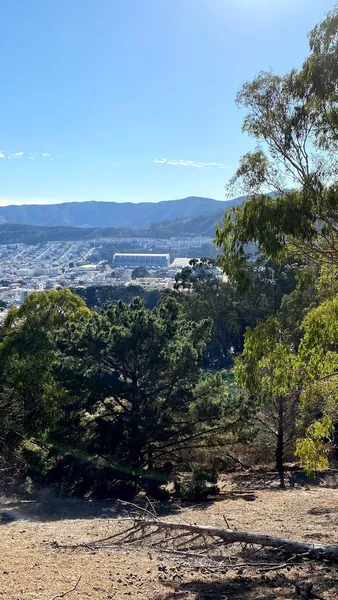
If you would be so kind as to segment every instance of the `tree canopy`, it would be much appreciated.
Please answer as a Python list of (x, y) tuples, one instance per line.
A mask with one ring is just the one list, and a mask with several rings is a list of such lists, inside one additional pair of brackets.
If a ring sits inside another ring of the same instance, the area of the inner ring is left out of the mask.
[(200, 365), (203, 350), (210, 336), (211, 324), (210, 320), (202, 320), (198, 323), (186, 320), (179, 304), (173, 298), (168, 298), (152, 311), (146, 310), (140, 299), (135, 298), (129, 307), (120, 302), (100, 314), (93, 314), (91, 318), (79, 324), (70, 324), (59, 343), (64, 357), (60, 372), (61, 379), (77, 407), (77, 422), (90, 421), (90, 436), (85, 442), (87, 452), (95, 450), (118, 470), (130, 473), (131, 479), (138, 480), (144, 470), (159, 469), (184, 447), (214, 443), (217, 435), (227, 430), (225, 418), (236, 421), (236, 416), (226, 415), (226, 406), (223, 386), (220, 374), (204, 374)]
[(142, 266), (141, 266), (134, 268), (131, 275), (132, 279), (139, 279), (152, 277), (148, 270), (144, 267)]
[[(309, 33), (310, 52), (301, 69), (279, 76), (270, 73), (261, 73), (251, 82), (244, 85), (237, 97), (238, 104), (246, 110), (242, 129), (257, 142), (257, 150), (245, 155), (228, 187), (229, 192), (239, 186), (248, 196), (246, 202), (224, 215), (222, 227), (217, 227), (216, 243), (223, 251), (220, 263), (232, 282), (248, 285), (248, 262), (254, 258), (264, 262), (289, 260), (298, 262), (297, 286), (290, 296), (283, 299), (280, 312), (275, 321), (270, 320), (246, 335), (243, 354), (237, 366), (238, 383), (259, 397), (267, 395), (271, 402), (292, 396), (299, 399), (299, 430), (307, 424), (306, 435), (297, 443), (297, 453), (309, 470), (326, 463), (326, 449), (322, 440), (331, 438), (333, 422), (338, 416), (337, 375), (335, 331), (337, 321), (336, 302), (338, 255), (338, 201), (336, 148), (338, 135), (336, 78), (338, 45), (338, 8)], [(300, 290), (312, 292), (305, 297)], [(292, 318), (287, 312), (296, 309)]]
[(242, 417), (238, 401), (228, 395), (221, 373), (209, 373), (202, 368), (202, 355), (211, 337), (212, 323), (211, 319), (188, 320), (180, 302), (169, 296), (161, 301), (155, 310), (146, 309), (140, 298), (135, 298), (129, 306), (120, 301), (99, 312), (89, 311), (79, 297), (67, 290), (28, 295), (20, 308), (10, 311), (5, 324), (0, 350), (1, 387), (0, 392), (1, 411), (6, 417), (2, 422), (2, 440), (8, 451), (17, 447), (28, 461), (30, 476), (42, 482), (50, 483), (69, 493), (114, 495), (119, 484), (127, 487), (132, 496), (143, 485), (153, 494), (166, 482), (169, 473), (182, 455), (200, 448), (216, 447), (234, 433)]
[(3, 418), (1, 423), (3, 447), (17, 445), (30, 436), (43, 436), (57, 420), (63, 397), (62, 387), (54, 380), (53, 369), (56, 359), (56, 333), (67, 322), (74, 322), (90, 314), (83, 301), (68, 290), (52, 290), (43, 293), (31, 293), (20, 307), (10, 309), (4, 324), (0, 346), (0, 407)]

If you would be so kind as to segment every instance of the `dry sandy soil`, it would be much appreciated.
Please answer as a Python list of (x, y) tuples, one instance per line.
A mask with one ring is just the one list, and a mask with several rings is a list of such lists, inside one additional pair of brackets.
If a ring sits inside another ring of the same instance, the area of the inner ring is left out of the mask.
[[(1, 520), (0, 600), (50, 600), (73, 587), (81, 575), (78, 587), (66, 596), (67, 600), (93, 599), (98, 600), (119, 600), (126, 598), (133, 600), (173, 600), (181, 598), (188, 600), (280, 600), (300, 598), (295, 583), (313, 582), (314, 595), (307, 598), (338, 599), (338, 568), (325, 564), (307, 563), (269, 571), (244, 567), (241, 571), (231, 568), (211, 569), (202, 562), (169, 555), (142, 545), (130, 548), (108, 547), (93, 549), (87, 546), (71, 547), (80, 543), (93, 541), (111, 535), (125, 525), (118, 524), (120, 509), (110, 502), (98, 503), (73, 502), (29, 501), (2, 498), (0, 509), (14, 516), (16, 521)], [(211, 504), (192, 506), (169, 505), (163, 518), (194, 523), (224, 526), (224, 515), (231, 527), (252, 532), (260, 532), (281, 537), (328, 544), (338, 544), (338, 490), (320, 487), (296, 488), (285, 491), (267, 490), (255, 491), (251, 501), (224, 491), (221, 499)], [(237, 553), (237, 562), (245, 562), (239, 548), (232, 548), (232, 553)], [(274, 564), (285, 559), (275, 556), (273, 560)]]

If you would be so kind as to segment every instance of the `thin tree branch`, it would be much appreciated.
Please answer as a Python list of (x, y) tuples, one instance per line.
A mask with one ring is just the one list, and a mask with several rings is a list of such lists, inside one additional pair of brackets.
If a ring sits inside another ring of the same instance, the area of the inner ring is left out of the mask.
[(59, 598), (62, 598), (76, 590), (82, 577), (82, 575), (80, 575), (75, 585), (70, 589), (66, 591), (56, 595), (51, 598), (50, 600), (55, 600)]

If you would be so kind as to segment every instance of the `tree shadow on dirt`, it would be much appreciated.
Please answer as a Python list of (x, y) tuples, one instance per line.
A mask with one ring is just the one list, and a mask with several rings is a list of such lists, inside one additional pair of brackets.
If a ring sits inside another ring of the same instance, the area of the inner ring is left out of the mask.
[[(0, 525), (6, 524), (12, 521), (25, 520), (43, 522), (50, 522), (62, 520), (91, 519), (117, 519), (123, 517), (134, 515), (138, 506), (141, 511), (145, 508), (151, 510), (146, 501), (135, 501), (135, 506), (114, 500), (108, 500), (100, 501), (96, 500), (68, 499), (60, 498), (56, 496), (50, 490), (45, 490), (45, 492), (37, 497), (12, 498), (10, 499), (2, 498), (0, 501)], [(172, 502), (165, 503), (153, 503), (157, 516), (162, 517), (174, 515), (180, 512), (182, 508), (180, 504)]]
[[(89, 500), (70, 498), (61, 498), (56, 495), (52, 488), (46, 488), (35, 494), (21, 493), (0, 497), (0, 525), (15, 520), (28, 520), (45, 522), (69, 519), (112, 519), (119, 518), (134, 511), (136, 509), (127, 504), (122, 504), (115, 500)], [(278, 490), (278, 481), (276, 472), (259, 470), (249, 473), (238, 473), (231, 478), (232, 490), (221, 489), (221, 493), (211, 500), (195, 503), (189, 503), (172, 500), (167, 502), (153, 502), (157, 516), (161, 517), (179, 514), (185, 508), (201, 511), (208, 508), (214, 504), (226, 500), (243, 500), (249, 503), (255, 501), (257, 497), (256, 492), (260, 490), (273, 489)], [(326, 473), (319, 473), (316, 479), (308, 480), (302, 471), (292, 471), (296, 486), (318, 486), (338, 488), (338, 470), (333, 470)], [(135, 500), (135, 504), (142, 508), (148, 507), (146, 501)]]
[(227, 500), (243, 500), (248, 502), (252, 502), (257, 499), (257, 495), (253, 493), (247, 493), (245, 492), (241, 493), (237, 493), (230, 491), (228, 492), (221, 492), (218, 496), (211, 499), (206, 500), (202, 502), (194, 503), (182, 503), (182, 507), (188, 508), (191, 510), (203, 511), (218, 503), (223, 502)]
[[(270, 471), (263, 469), (256, 469), (249, 472), (239, 472), (233, 475), (231, 479), (234, 487), (242, 490), (246, 490), (251, 492), (268, 489), (279, 490), (279, 479), (276, 471)], [(318, 472), (316, 476), (311, 478), (307, 477), (303, 470), (295, 469), (290, 469), (285, 474), (287, 487), (295, 487), (318, 486), (332, 488), (338, 488), (338, 469), (333, 469), (326, 472)]]
[[(307, 577), (305, 573), (299, 574), (295, 573), (291, 576), (286, 576), (279, 573), (272, 575), (255, 575), (251, 577), (237, 577), (231, 580), (218, 578), (206, 580), (200, 579), (183, 583), (178, 587), (153, 599), (154, 600), (176, 600), (187, 597), (191, 600), (256, 600), (290, 600), (294, 598), (336, 598), (338, 591), (338, 571), (329, 569), (325, 570), (319, 569), (317, 573)], [(308, 596), (306, 590), (309, 590)]]

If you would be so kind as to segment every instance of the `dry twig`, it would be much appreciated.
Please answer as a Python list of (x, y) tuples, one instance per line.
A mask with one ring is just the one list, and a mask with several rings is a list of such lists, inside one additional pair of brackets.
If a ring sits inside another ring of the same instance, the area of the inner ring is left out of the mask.
[(133, 503), (129, 501), (121, 500), (117, 500), (122, 504), (123, 504), (131, 506), (137, 510), (138, 511), (145, 513), (149, 516), (156, 519), (158, 518), (157, 515), (151, 512), (143, 507), (138, 506), (138, 505)]
[(75, 585), (70, 589), (66, 591), (56, 595), (51, 598), (50, 600), (55, 600), (59, 598), (62, 598), (74, 591), (76, 590), (82, 577), (82, 575), (80, 575)]

